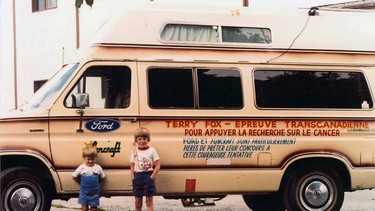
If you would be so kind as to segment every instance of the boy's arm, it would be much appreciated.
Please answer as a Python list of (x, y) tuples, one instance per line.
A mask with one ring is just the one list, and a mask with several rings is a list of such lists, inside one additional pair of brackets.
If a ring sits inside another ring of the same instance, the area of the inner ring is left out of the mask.
[(106, 177), (99, 177), (99, 183), (102, 183), (106, 181)]
[(74, 172), (72, 175), (73, 180), (77, 182), (78, 183), (80, 183), (80, 176), (79, 178), (80, 172), (80, 165)]
[(160, 160), (156, 160), (155, 162), (154, 160), (154, 168), (153, 172), (150, 177), (153, 181), (154, 180), (159, 171), (161, 167)]
[(78, 177), (72, 176), (73, 180), (77, 182), (78, 183), (80, 183), (80, 181)]
[(135, 179), (134, 178), (134, 167), (135, 163), (131, 162), (130, 165), (130, 172), (131, 180)]

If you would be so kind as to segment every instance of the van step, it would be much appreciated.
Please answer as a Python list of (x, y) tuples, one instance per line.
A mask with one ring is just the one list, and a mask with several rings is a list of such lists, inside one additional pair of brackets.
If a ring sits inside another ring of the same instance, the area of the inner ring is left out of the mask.
[(181, 199), (181, 200), (184, 207), (192, 207), (209, 206), (215, 206), (214, 199), (215, 198), (185, 198)]

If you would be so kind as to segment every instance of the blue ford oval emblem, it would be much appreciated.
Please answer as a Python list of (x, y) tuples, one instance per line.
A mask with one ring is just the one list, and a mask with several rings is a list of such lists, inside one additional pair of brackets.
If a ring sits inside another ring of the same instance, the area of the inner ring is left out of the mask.
[(85, 125), (85, 127), (89, 130), (96, 132), (110, 132), (115, 130), (119, 128), (120, 127), (120, 123), (114, 120), (108, 119), (96, 119), (88, 121)]

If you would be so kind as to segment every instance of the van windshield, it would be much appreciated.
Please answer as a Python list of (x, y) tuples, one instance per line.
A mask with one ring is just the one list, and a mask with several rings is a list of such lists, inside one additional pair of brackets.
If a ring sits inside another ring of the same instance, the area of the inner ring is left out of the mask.
[(74, 64), (71, 64), (67, 65), (56, 74), (44, 85), (34, 94), (28, 102), (21, 107), (21, 110), (40, 108), (49, 108), (52, 103), (53, 103), (60, 92), (62, 88), (66, 84), (68, 80), (72, 75), (78, 66), (78, 63)]

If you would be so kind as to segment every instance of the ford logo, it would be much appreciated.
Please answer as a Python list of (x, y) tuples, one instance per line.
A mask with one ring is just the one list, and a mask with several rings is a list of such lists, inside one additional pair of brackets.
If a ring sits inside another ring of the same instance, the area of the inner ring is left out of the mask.
[(119, 128), (120, 127), (120, 123), (114, 120), (108, 119), (93, 119), (95, 120), (91, 120), (86, 123), (85, 126), (88, 130), (96, 132), (110, 132), (115, 130)]

